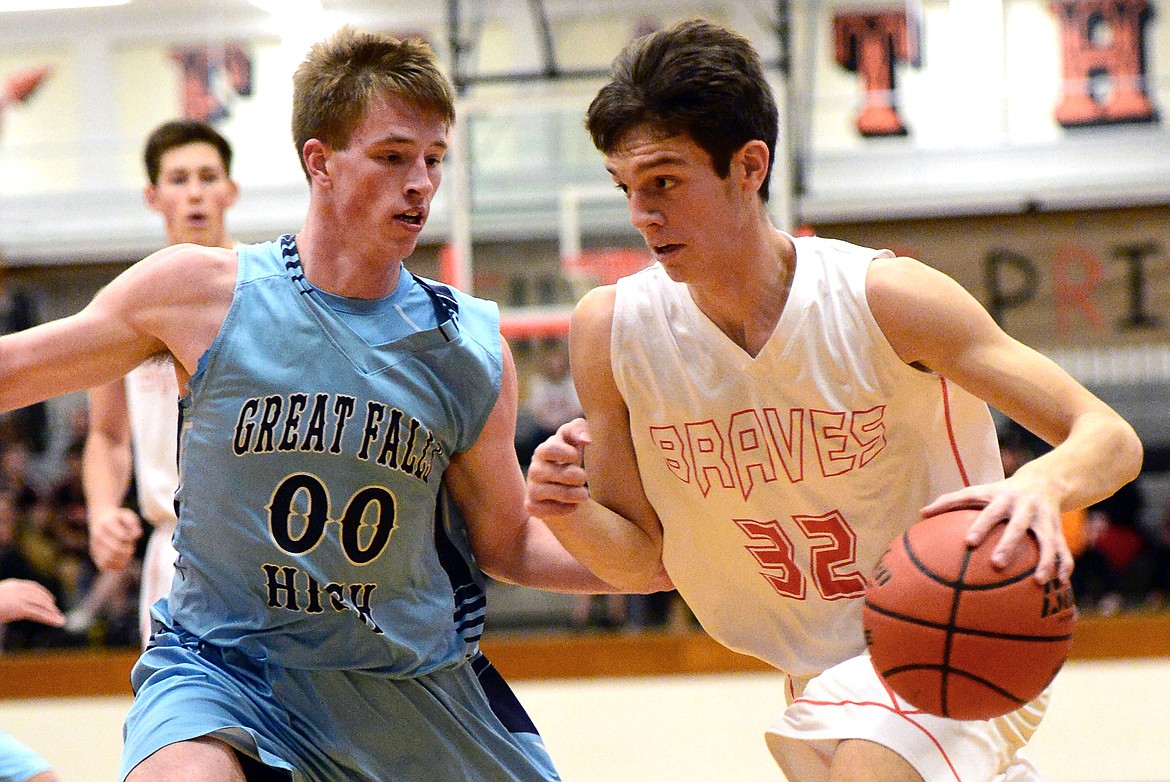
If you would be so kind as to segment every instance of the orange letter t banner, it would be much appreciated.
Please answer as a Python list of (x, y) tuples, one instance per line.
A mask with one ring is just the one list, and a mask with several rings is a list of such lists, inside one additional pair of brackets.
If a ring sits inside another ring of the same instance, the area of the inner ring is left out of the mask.
[(836, 63), (860, 75), (864, 93), (864, 103), (855, 120), (858, 131), (865, 136), (905, 135), (907, 130), (897, 112), (895, 101), (895, 62), (904, 62), (919, 65), (919, 49), (916, 25), (908, 22), (905, 10), (837, 12), (834, 17), (834, 41)]

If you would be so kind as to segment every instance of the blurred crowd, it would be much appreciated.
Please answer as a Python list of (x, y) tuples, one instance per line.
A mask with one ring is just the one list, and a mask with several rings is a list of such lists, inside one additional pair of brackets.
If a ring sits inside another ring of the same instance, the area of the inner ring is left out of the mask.
[[(85, 504), (81, 484), (81, 456), (86, 428), (84, 407), (65, 422), (66, 434), (48, 431), (50, 419), (43, 410), (27, 409), (0, 416), (0, 578), (24, 578), (42, 583), (54, 593), (68, 620), (62, 629), (29, 622), (14, 622), (0, 630), (0, 650), (64, 647), (137, 646), (137, 596), (140, 572), (136, 563), (122, 573), (100, 573), (89, 556)], [(1072, 583), (1082, 613), (1111, 614), (1129, 610), (1170, 610), (1170, 475), (1146, 475), (1095, 506), (1065, 516), (1065, 532), (1077, 562)], [(582, 413), (569, 374), (567, 349), (562, 339), (548, 339), (517, 346), (523, 386), (516, 444), (522, 466), (526, 466), (534, 448), (563, 423)], [(695, 621), (675, 594), (577, 597), (563, 624), (578, 629), (687, 628)], [(1044, 451), (1044, 443), (1010, 423), (1001, 431), (1002, 453), (1007, 474)], [(51, 442), (65, 442), (56, 458), (48, 451)]]
[[(1170, 609), (1170, 473), (1143, 473), (1138, 479), (1124, 486), (1110, 497), (1082, 510), (1065, 513), (1063, 519), (1065, 535), (1075, 562), (1072, 584), (1079, 612), (1111, 615), (1121, 611)], [(1006, 474), (1010, 474), (1021, 465), (1043, 453), (1049, 447), (1021, 427), (1008, 422), (1000, 431), (1001, 453)]]
[(134, 566), (120, 573), (100, 574), (89, 555), (85, 503), (81, 483), (81, 457), (85, 431), (84, 410), (68, 424), (69, 436), (64, 454), (54, 459), (45, 446), (53, 439), (44, 432), (31, 433), (21, 425), (20, 411), (0, 417), (0, 579), (19, 578), (37, 581), (50, 589), (68, 619), (63, 629), (32, 622), (12, 622), (0, 631), (0, 649), (9, 650), (106, 645), (137, 646), (137, 603), (138, 571)]

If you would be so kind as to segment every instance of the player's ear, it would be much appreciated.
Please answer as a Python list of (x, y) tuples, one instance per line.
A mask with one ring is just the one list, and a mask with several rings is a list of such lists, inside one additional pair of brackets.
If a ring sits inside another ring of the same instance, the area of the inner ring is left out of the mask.
[(767, 143), (757, 139), (746, 142), (733, 156), (733, 164), (738, 165), (742, 171), (745, 185), (753, 192), (758, 192), (767, 177), (770, 155)]
[(157, 212), (161, 212), (161, 208), (158, 203), (158, 196), (157, 189), (154, 184), (148, 183), (143, 187), (143, 199), (150, 210)]
[(325, 143), (317, 138), (307, 140), (302, 150), (302, 158), (311, 182), (327, 188), (331, 186), (331, 177), (327, 166), (331, 150)]
[(227, 207), (234, 206), (238, 199), (239, 195), (239, 188), (238, 183), (234, 180), (229, 178), (228, 181), (229, 190), (230, 194), (226, 204)]

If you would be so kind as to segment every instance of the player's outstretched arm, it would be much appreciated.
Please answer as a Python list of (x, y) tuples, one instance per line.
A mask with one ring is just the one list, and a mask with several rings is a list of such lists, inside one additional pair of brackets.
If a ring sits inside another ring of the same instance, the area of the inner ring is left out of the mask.
[(114, 381), (151, 356), (171, 353), (183, 378), (192, 373), (220, 327), (231, 302), (237, 266), (235, 251), (191, 245), (177, 245), (158, 251), (120, 274), (79, 313), (0, 337), (0, 412)]
[(662, 566), (662, 527), (642, 488), (629, 427), (629, 414), (610, 369), (610, 344), (615, 290), (607, 285), (587, 293), (575, 309), (570, 330), (571, 365), (575, 384), (586, 417), (562, 426), (556, 434), (536, 449), (528, 473), (527, 506), (532, 514), (543, 519), (566, 548), (607, 581), (629, 591), (651, 591), (671, 588)]
[(103, 571), (124, 569), (132, 559), (137, 541), (142, 533), (142, 524), (137, 514), (122, 506), (130, 485), (132, 470), (132, 455), (129, 413), (124, 379), (90, 389), (88, 398), (89, 406), (88, 427), (82, 459), (82, 484), (86, 505), (90, 552), (95, 564)]
[(65, 622), (64, 615), (57, 606), (51, 592), (45, 586), (33, 581), (14, 578), (0, 580), (0, 623), (22, 620), (30, 620), (57, 627), (63, 626)]
[(968, 542), (976, 545), (996, 522), (1008, 520), (1008, 528), (993, 555), (993, 562), (1006, 563), (1029, 528), (1040, 542), (1040, 562), (1035, 576), (1042, 582), (1056, 575), (1067, 580), (1072, 570), (1072, 558), (1062, 532), (1060, 512), (1086, 506), (1108, 496), (1139, 474), (1143, 448), (1131, 426), (1050, 359), (1008, 336), (973, 297), (952, 279), (910, 258), (875, 259), (867, 276), (867, 295), (875, 317), (896, 353), (908, 364), (920, 364), (946, 376), (1053, 445), (1053, 450), (1023, 467), (1006, 480), (946, 494), (923, 509), (924, 516), (959, 507), (983, 506), (984, 510), (971, 528)]

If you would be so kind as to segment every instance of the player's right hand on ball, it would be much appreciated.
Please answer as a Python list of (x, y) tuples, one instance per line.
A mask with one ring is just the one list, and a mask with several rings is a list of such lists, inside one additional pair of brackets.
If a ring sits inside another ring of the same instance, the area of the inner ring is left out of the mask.
[(578, 506), (589, 498), (586, 473), (584, 467), (584, 447), (591, 442), (588, 424), (582, 417), (561, 426), (555, 434), (535, 449), (529, 468), (526, 495), (526, 508), (528, 513), (539, 518), (562, 516), (573, 512)]
[(119, 571), (128, 566), (134, 554), (137, 542), (143, 532), (141, 520), (132, 510), (119, 507), (92, 513), (89, 518), (90, 555), (97, 566), (101, 571)]

